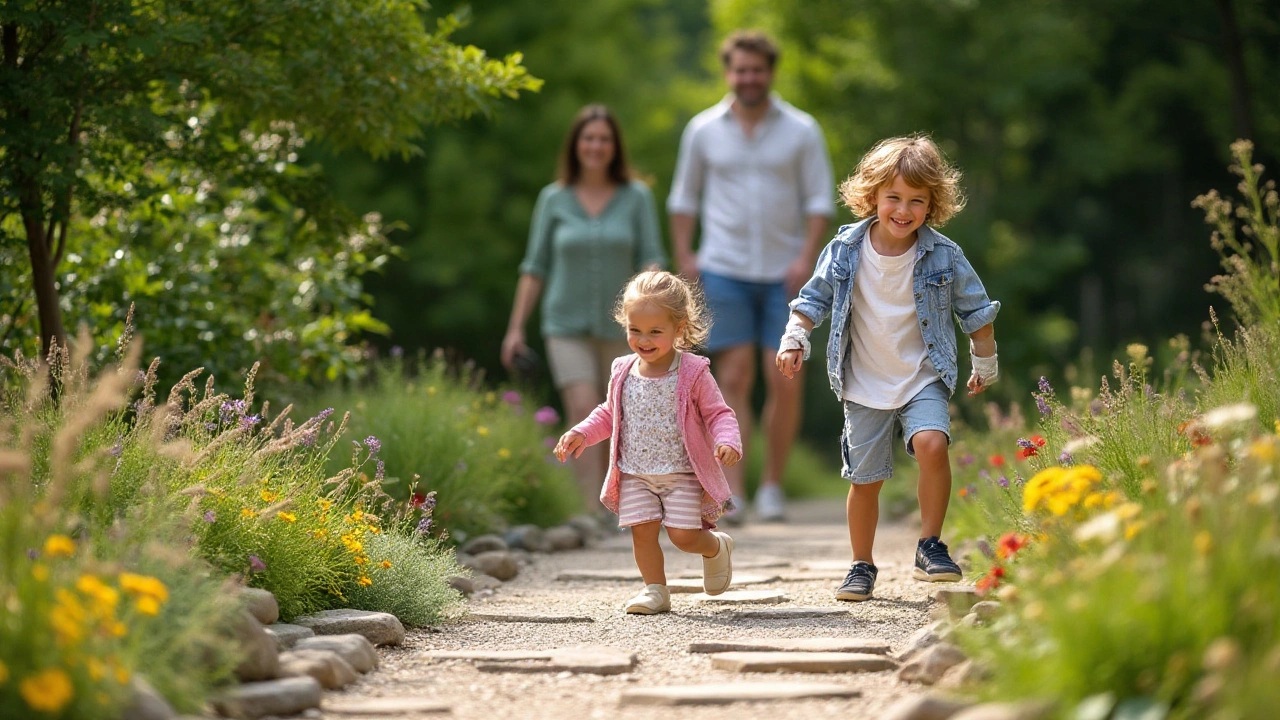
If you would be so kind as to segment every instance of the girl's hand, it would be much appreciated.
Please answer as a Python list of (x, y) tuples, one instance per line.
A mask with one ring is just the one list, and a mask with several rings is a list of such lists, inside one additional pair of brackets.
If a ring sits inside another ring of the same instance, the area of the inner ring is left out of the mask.
[(723, 466), (730, 467), (737, 464), (740, 459), (740, 454), (736, 449), (728, 445), (722, 445), (716, 447), (716, 457)]
[(586, 448), (584, 435), (580, 433), (571, 430), (562, 435), (553, 451), (555, 455), (563, 464), (570, 455), (574, 458), (578, 458)]
[(776, 357), (776, 365), (780, 372), (788, 379), (792, 379), (800, 368), (803, 362), (803, 350), (797, 349), (791, 350), (779, 351)]

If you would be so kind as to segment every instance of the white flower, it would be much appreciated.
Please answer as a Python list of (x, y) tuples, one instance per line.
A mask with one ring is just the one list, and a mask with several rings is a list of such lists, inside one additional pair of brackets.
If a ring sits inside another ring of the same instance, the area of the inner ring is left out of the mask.
[(1063, 451), (1073, 455), (1082, 450), (1097, 444), (1100, 440), (1098, 437), (1090, 435), (1070, 440), (1063, 446)]
[(1098, 540), (1104, 543), (1110, 542), (1119, 536), (1121, 529), (1120, 519), (1116, 514), (1109, 512), (1098, 515), (1076, 528), (1073, 534), (1076, 540), (1081, 543)]
[(1221, 429), (1234, 425), (1249, 423), (1255, 420), (1257, 416), (1257, 407), (1248, 403), (1237, 403), (1216, 408), (1207, 412), (1199, 418), (1196, 424), (1203, 428), (1213, 430)]

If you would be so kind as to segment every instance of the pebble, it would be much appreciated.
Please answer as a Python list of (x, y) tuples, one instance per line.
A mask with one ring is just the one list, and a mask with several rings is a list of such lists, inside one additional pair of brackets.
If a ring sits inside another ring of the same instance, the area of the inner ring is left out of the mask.
[(507, 551), (509, 547), (508, 543), (501, 537), (495, 534), (485, 534), (473, 538), (464, 544), (461, 549), (462, 553), (473, 556), (492, 551)]
[(517, 561), (511, 553), (505, 550), (485, 552), (468, 558), (465, 562), (460, 560), (460, 564), (473, 570), (478, 573), (489, 575), (503, 581), (510, 580), (518, 574), (519, 569)]
[(451, 587), (464, 595), (470, 595), (474, 593), (476, 589), (471, 578), (459, 576), (448, 577), (447, 583)]
[(949, 669), (965, 661), (967, 657), (959, 647), (945, 642), (939, 642), (918, 652), (899, 670), (898, 677), (905, 682), (915, 682), (930, 685), (936, 684)]
[(324, 611), (295, 619), (295, 624), (310, 628), (318, 635), (337, 635), (353, 633), (362, 635), (375, 645), (399, 645), (404, 641), (405, 629), (398, 619), (391, 614), (348, 609), (338, 609)]
[(526, 524), (511, 528), (503, 537), (510, 549), (519, 549), (531, 552), (550, 552), (551, 548), (545, 537), (543, 530), (538, 525)]
[(477, 592), (489, 590), (496, 590), (502, 586), (502, 581), (494, 577), (484, 574), (480, 574), (470, 579), (474, 589)]

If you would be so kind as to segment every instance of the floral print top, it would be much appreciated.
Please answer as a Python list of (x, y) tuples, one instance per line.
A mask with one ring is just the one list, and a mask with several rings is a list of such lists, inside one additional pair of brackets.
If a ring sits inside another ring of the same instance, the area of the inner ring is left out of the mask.
[(694, 472), (678, 424), (676, 390), (680, 357), (679, 353), (668, 372), (657, 378), (640, 376), (637, 362), (622, 383), (621, 434), (617, 468), (622, 472), (635, 475), (652, 475)]

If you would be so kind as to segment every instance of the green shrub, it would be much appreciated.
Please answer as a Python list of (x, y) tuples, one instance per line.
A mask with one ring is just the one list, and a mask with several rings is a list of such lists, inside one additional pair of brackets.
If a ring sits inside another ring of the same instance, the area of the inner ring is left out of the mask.
[(352, 585), (346, 591), (353, 605), (362, 609), (393, 614), (408, 627), (434, 626), (440, 624), (461, 599), (459, 593), (447, 584), (448, 578), (465, 572), (457, 565), (455, 555), (442, 549), (438, 539), (416, 541), (400, 534), (386, 533), (369, 538), (370, 555), (385, 558), (370, 573), (374, 584), (370, 586)]

